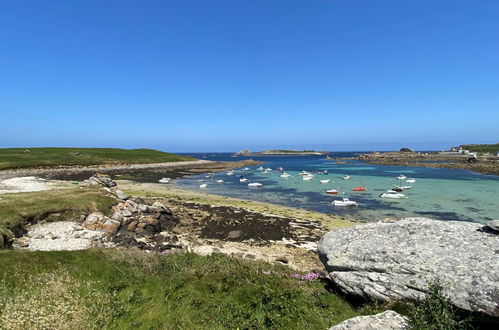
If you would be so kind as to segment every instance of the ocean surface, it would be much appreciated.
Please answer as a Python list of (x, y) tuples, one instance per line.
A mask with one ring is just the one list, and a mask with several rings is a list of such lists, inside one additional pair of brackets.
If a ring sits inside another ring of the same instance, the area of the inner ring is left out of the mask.
[[(287, 156), (233, 157), (228, 153), (190, 153), (191, 156), (201, 159), (220, 161), (232, 161), (250, 158), (264, 162), (263, 168), (272, 168), (271, 172), (266, 174), (257, 170), (257, 166), (249, 166), (250, 171), (237, 170), (235, 175), (229, 176), (225, 172), (216, 173), (210, 178), (200, 175), (174, 180), (174, 184), (188, 189), (226, 196), (243, 198), (312, 210), (327, 213), (340, 214), (362, 221), (376, 221), (386, 218), (419, 216), (430, 217), (434, 219), (472, 221), (481, 223), (494, 219), (499, 219), (499, 176), (485, 175), (464, 170), (380, 165), (373, 165), (358, 161), (347, 161), (347, 164), (338, 163), (334, 160), (326, 160), (324, 156)], [(380, 198), (379, 195), (400, 182), (397, 178), (401, 174), (417, 180), (411, 184), (402, 181), (402, 185), (409, 185), (413, 187), (403, 192), (408, 198), (397, 200)], [(331, 202), (342, 197), (347, 197), (357, 202), (359, 206), (351, 208), (332, 207)], [(316, 175), (312, 181), (305, 181), (297, 174), (304, 170)], [(352, 152), (331, 153), (331, 157), (351, 157), (357, 154)], [(280, 167), (293, 177), (281, 178), (279, 173), (274, 170)], [(364, 192), (355, 192), (351, 189), (362, 184), (369, 190)], [(257, 182), (264, 184), (261, 188), (250, 188), (246, 185), (250, 182)], [(329, 195), (324, 192), (329, 189), (336, 189), (340, 191), (340, 195)], [(313, 172), (328, 170), (328, 175), (320, 175)], [(331, 179), (328, 184), (320, 184), (319, 180)], [(249, 182), (240, 183), (241, 176), (248, 178)], [(352, 176), (349, 180), (342, 180), (343, 175)], [(204, 183), (208, 185), (204, 190), (198, 186)], [(214, 183), (220, 179), (224, 180), (223, 184)]]

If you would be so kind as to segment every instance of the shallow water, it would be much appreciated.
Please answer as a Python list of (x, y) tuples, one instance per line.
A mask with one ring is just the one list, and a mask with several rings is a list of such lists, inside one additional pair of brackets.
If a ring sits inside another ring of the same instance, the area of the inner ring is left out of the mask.
[[(380, 165), (365, 164), (359, 161), (338, 164), (333, 160), (325, 160), (323, 156), (264, 156), (250, 158), (266, 162), (261, 166), (275, 169), (280, 166), (293, 177), (283, 178), (275, 171), (265, 174), (255, 169), (259, 166), (252, 166), (250, 171), (237, 170), (236, 175), (229, 176), (224, 172), (214, 174), (211, 179), (201, 175), (175, 180), (175, 184), (193, 190), (302, 208), (321, 212), (342, 214), (362, 221), (375, 221), (390, 217), (427, 216), (435, 219), (483, 222), (499, 218), (499, 177), (479, 174), (464, 170)], [(411, 189), (404, 191), (407, 199), (395, 200), (379, 198), (380, 194), (389, 189), (395, 184), (410, 185)], [(334, 208), (330, 202), (341, 197), (347, 197), (358, 202), (358, 208)], [(228, 154), (190, 154), (200, 159), (217, 160), (237, 160), (243, 157), (233, 158)], [(312, 181), (305, 181), (297, 174), (303, 170), (310, 172), (329, 170), (327, 175), (316, 175)], [(253, 182), (263, 183), (263, 188), (249, 188), (246, 183), (238, 182), (241, 175)], [(412, 184), (401, 182), (396, 178), (400, 173), (417, 180)], [(327, 189), (340, 189), (341, 195), (325, 195)], [(351, 189), (362, 184), (369, 190), (365, 192), (355, 192)], [(350, 157), (354, 153), (336, 153), (332, 156)], [(321, 184), (318, 180), (330, 179), (331, 183)], [(199, 188), (200, 183), (207, 183), (208, 187), (204, 189)], [(342, 180), (343, 175), (351, 175), (351, 180)], [(214, 183), (220, 179), (225, 180), (223, 184)]]

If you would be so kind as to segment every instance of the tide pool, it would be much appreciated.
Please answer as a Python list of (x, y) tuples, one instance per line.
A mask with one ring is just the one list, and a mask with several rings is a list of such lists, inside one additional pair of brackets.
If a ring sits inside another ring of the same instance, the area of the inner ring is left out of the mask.
[[(292, 176), (288, 178), (282, 178), (278, 172), (263, 173), (252, 166), (249, 171), (237, 170), (235, 175), (229, 176), (226, 172), (216, 173), (210, 178), (201, 175), (175, 180), (175, 184), (190, 189), (227, 196), (243, 198), (296, 207), (327, 213), (335, 213), (363, 221), (377, 221), (385, 218), (421, 216), (444, 220), (457, 220), (481, 222), (499, 218), (499, 177), (479, 174), (464, 170), (390, 166), (366, 164), (359, 161), (337, 164), (332, 160), (326, 160), (321, 156), (265, 156), (251, 158), (265, 162), (262, 166), (272, 168), (283, 167), (285, 172)], [(398, 184), (413, 187), (403, 192), (408, 198), (397, 200), (380, 198), (379, 195)], [(331, 205), (332, 200), (347, 197), (357, 202), (359, 206), (352, 208), (338, 208)], [(231, 158), (229, 154), (192, 154), (198, 158), (217, 160), (236, 160), (241, 158)], [(314, 174), (312, 181), (305, 181), (297, 174), (304, 170)], [(416, 179), (415, 183), (406, 183), (397, 179), (400, 174)], [(362, 184), (369, 190), (364, 192), (355, 192), (351, 189)], [(260, 188), (250, 188), (246, 185), (251, 182), (258, 182), (264, 185)], [(329, 195), (324, 192), (329, 189), (336, 189), (340, 191), (340, 195)], [(331, 179), (328, 184), (320, 184), (319, 180)], [(328, 175), (320, 175), (315, 172), (327, 170)], [(243, 183), (239, 181), (241, 176), (250, 180)], [(198, 186), (204, 183), (208, 185), (204, 190)], [(349, 180), (341, 179), (345, 175), (351, 176)], [(224, 180), (223, 184), (215, 183), (220, 179)]]

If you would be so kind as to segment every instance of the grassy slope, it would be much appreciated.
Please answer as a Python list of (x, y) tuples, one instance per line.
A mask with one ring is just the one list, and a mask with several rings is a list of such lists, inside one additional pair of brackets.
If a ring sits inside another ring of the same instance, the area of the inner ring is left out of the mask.
[(494, 154), (499, 151), (499, 143), (495, 144), (487, 144), (467, 145), (462, 145), (461, 148), (469, 150), (473, 152), (486, 153), (494, 153)]
[[(290, 276), (291, 269), (218, 255), (204, 257), (192, 254), (181, 253), (164, 256), (139, 252), (107, 249), (70, 252), (46, 252), (0, 251), (0, 328), (14, 324), (22, 328), (34, 328), (33, 320), (41, 327), (46, 324), (51, 328), (63, 325), (67, 328), (162, 329), (246, 329), (250, 328), (295, 329), (325, 329), (343, 320), (361, 314), (379, 312), (371, 305), (357, 311), (337, 296), (327, 291), (320, 280), (306, 282)], [(274, 271), (266, 276), (265, 271)]]
[(115, 201), (114, 199), (103, 195), (102, 189), (90, 188), (76, 188), (48, 191), (24, 193), (8, 194), (0, 195), (0, 248), (3, 246), (5, 237), (12, 237), (12, 230), (22, 222), (28, 219), (34, 219), (38, 220), (43, 217), (49, 216), (47, 220), (54, 220), (79, 219), (80, 212), (89, 211), (101, 211), (106, 212)]
[(134, 196), (151, 197), (166, 197), (182, 201), (221, 206), (231, 206), (247, 208), (257, 212), (266, 213), (287, 217), (292, 217), (302, 219), (321, 221), (326, 229), (331, 230), (347, 226), (351, 226), (355, 224), (338, 216), (296, 208), (261, 202), (241, 199), (191, 191), (171, 185), (140, 183), (122, 180), (118, 180), (118, 185), (127, 193)]
[[(191, 157), (181, 156), (155, 150), (147, 149), (128, 149), (106, 148), (29, 148), (30, 152), (25, 152), (26, 148), (2, 148), (0, 151), (0, 169), (22, 168), (44, 166), (75, 165), (123, 164), (154, 163), (193, 160)], [(81, 153), (81, 155), (76, 154)]]

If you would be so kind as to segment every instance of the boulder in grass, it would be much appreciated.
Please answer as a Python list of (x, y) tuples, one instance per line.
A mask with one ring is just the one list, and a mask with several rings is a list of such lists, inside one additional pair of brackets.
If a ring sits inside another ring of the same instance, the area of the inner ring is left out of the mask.
[(389, 330), (399, 330), (410, 329), (410, 326), (408, 322), (407, 318), (391, 310), (389, 310), (375, 315), (361, 316), (355, 317), (347, 320), (330, 328), (329, 330), (366, 330), (370, 329), (374, 330), (378, 329)]
[(478, 223), (454, 221), (438, 221), (425, 218), (409, 218), (397, 221), (373, 223), (340, 229), (327, 233), (318, 244), (318, 253), (327, 270), (332, 281), (345, 293), (370, 299), (383, 301), (404, 300), (423, 300), (431, 284), (437, 284), (443, 287), (443, 292), (456, 307), (469, 311), (483, 313), (495, 317), (499, 316), (499, 235), (488, 227)]

